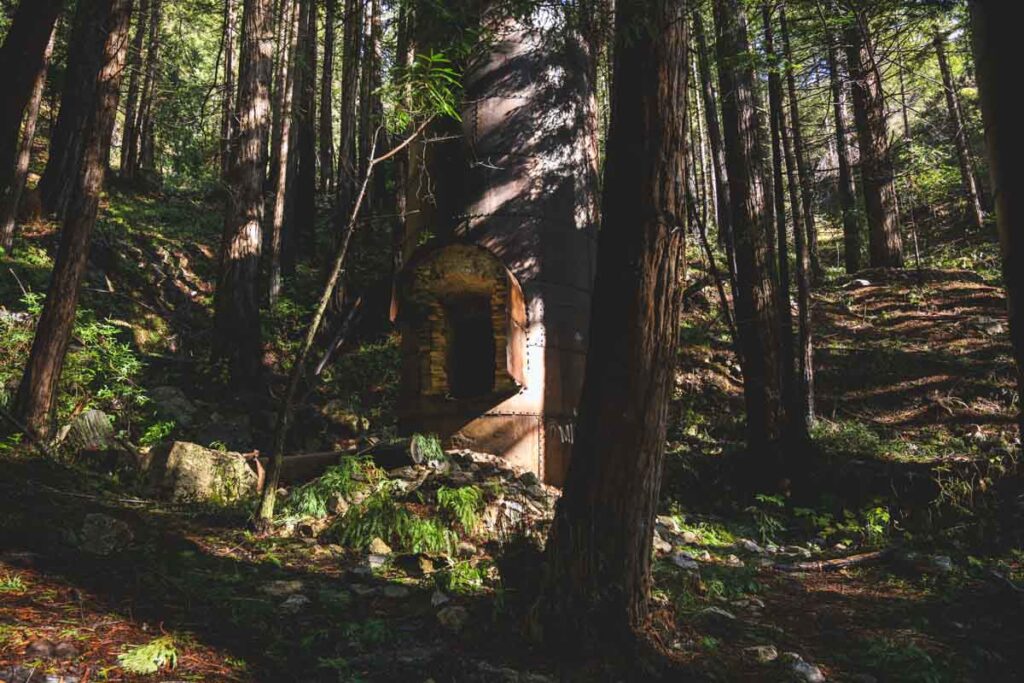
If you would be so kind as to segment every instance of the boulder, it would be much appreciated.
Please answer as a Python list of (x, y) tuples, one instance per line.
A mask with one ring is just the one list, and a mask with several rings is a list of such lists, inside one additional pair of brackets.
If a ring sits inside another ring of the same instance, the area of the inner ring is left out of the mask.
[(84, 412), (75, 418), (67, 427), (63, 437), (63, 442), (76, 452), (104, 452), (118, 449), (116, 436), (111, 417), (100, 410), (92, 409)]
[(187, 442), (176, 442), (153, 453), (149, 467), (150, 483), (160, 497), (175, 502), (200, 502), (224, 505), (232, 504), (257, 493), (259, 484), (257, 472), (250, 465), (246, 457), (238, 453), (217, 451)]

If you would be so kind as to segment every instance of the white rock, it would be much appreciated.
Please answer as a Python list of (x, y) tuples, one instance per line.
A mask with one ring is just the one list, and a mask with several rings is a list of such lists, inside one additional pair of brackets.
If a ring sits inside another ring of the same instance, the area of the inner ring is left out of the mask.
[(803, 681), (807, 683), (823, 683), (827, 680), (824, 675), (818, 667), (805, 661), (798, 653), (787, 652), (782, 655), (782, 658), (789, 663), (791, 670)]
[(672, 562), (677, 566), (685, 570), (699, 570), (699, 563), (691, 556), (687, 553), (680, 552), (672, 556)]

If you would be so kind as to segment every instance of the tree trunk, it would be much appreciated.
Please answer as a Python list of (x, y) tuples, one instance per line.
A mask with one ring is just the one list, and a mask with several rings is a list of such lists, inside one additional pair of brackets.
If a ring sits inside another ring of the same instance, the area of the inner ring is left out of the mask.
[(143, 50), (146, 34), (147, 20), (149, 16), (150, 0), (141, 0), (136, 13), (136, 24), (129, 54), (129, 81), (120, 153), (119, 172), (121, 177), (126, 180), (130, 180), (134, 174), (133, 163), (129, 151), (136, 136), (137, 111), (139, 106), (140, 84), (141, 74), (143, 66)]
[(270, 258), (268, 294), (271, 306), (276, 305), (282, 286), (282, 253), (290, 148), (294, 78), (293, 63), (295, 56), (299, 17), (296, 0), (283, 0), (282, 20), (288, 24), (283, 33), (279, 59), (277, 103), (276, 108), (278, 112), (277, 131), (274, 136), (276, 141), (273, 157), (277, 169), (273, 169), (274, 195), (270, 231)]
[(333, 94), (336, 10), (337, 0), (326, 0), (326, 7), (320, 104), (320, 183), (322, 192), (329, 192), (333, 190), (334, 177), (333, 106), (332, 108)]
[(49, 155), (38, 188), (44, 208), (62, 218), (77, 186), (85, 142), (84, 133), (86, 124), (94, 109), (97, 82), (95, 76), (103, 63), (105, 36), (103, 32), (110, 1), (98, 2), (80, 2), (76, 10), (68, 46), (67, 62), (59, 114), (50, 136)]
[(229, 191), (215, 301), (215, 358), (226, 365), (232, 385), (241, 389), (258, 387), (262, 379), (261, 339), (258, 284), (262, 236), (264, 164), (263, 156), (264, 142), (269, 130), (270, 84), (273, 65), (273, 25), (271, 0), (244, 0), (243, 27), (239, 77), (240, 86), (237, 111), (238, 129), (237, 141), (232, 147), (228, 184)]
[(19, 203), (27, 181), (33, 143), (47, 74), (56, 34), (56, 27), (51, 34), (26, 112), (24, 126), (13, 178), (6, 196), (0, 196), (0, 251), (9, 252), (13, 249)]
[(710, 145), (716, 197), (716, 219), (720, 242), (725, 245), (731, 285), (735, 293), (736, 286), (736, 261), (731, 224), (731, 207), (728, 174), (726, 166), (724, 145), (717, 110), (719, 100), (715, 92), (705, 31), (701, 11), (693, 11), (694, 23), (694, 36), (697, 47), (698, 62), (706, 123)]
[[(798, 412), (799, 407), (796, 382), (796, 368), (794, 362), (794, 342), (791, 303), (791, 279), (789, 269), (789, 258), (784, 173), (784, 168), (783, 149), (782, 139), (787, 136), (784, 119), (782, 85), (779, 69), (779, 56), (776, 52), (774, 42), (773, 11), (770, 5), (766, 3), (761, 6), (764, 29), (764, 47), (769, 64), (768, 81), (769, 109), (773, 176), (773, 194), (775, 214), (775, 229), (777, 238), (779, 285), (777, 289), (781, 331), (780, 345), (782, 368), (782, 400), (788, 415), (787, 426), (798, 426), (798, 422), (792, 419)], [(799, 231), (801, 216), (799, 204), (793, 204), (794, 232)], [(794, 177), (789, 176), (789, 188), (791, 195), (797, 192)]]
[(870, 47), (871, 36), (866, 17), (858, 12), (844, 30), (850, 76), (853, 83), (853, 99), (860, 158), (861, 171), (869, 234), (870, 266), (875, 267), (902, 267), (904, 263), (896, 202), (893, 167), (890, 154), (882, 86)]
[[(996, 0), (973, 0), (970, 5), (977, 76), (995, 208), (1003, 260), (1003, 273), (1008, 294), (1010, 331), (1018, 373), (1018, 393), (1024, 397), (1024, 192), (1019, 191), (1019, 161), (1024, 155), (1024, 137), (1019, 119), (1019, 26), (1017, 5)], [(1019, 415), (1020, 434), (1024, 435), (1024, 410)]]
[[(810, 256), (811, 277), (813, 281), (820, 281), (824, 274), (818, 258), (817, 233), (814, 217), (814, 207), (813, 194), (814, 180), (808, 163), (806, 149), (804, 145), (795, 80), (794, 63), (784, 2), (780, 6), (780, 26), (782, 34), (784, 56), (787, 67), (787, 89), (789, 93), (789, 109), (791, 121), (791, 137), (797, 165), (802, 209), (803, 227)], [(800, 230), (795, 225), (794, 230)]]
[(315, 133), (317, 80), (316, 75), (316, 2), (312, 0), (299, 0), (300, 24), (294, 65), (295, 75), (294, 80), (292, 138), (294, 145), (290, 150), (293, 160), (294, 172), (290, 174), (288, 192), (290, 196), (284, 236), (289, 263), (293, 264), (299, 253), (312, 255), (315, 237), (316, 197), (316, 137)]
[(846, 273), (853, 274), (861, 269), (862, 234), (856, 203), (856, 190), (851, 165), (847, 133), (846, 90), (840, 70), (839, 49), (835, 36), (827, 32), (830, 85), (831, 85), (838, 169), (837, 189), (843, 224), (844, 258)]
[(380, 11), (379, 0), (369, 0), (369, 10), (365, 19), (364, 48), (361, 75), (359, 113), (359, 177), (364, 177), (368, 159), (368, 150), (374, 138), (379, 121), (375, 90), (379, 81), (377, 74), (379, 65)]
[[(771, 242), (772, 220), (764, 190), (764, 163), (755, 95), (755, 75), (749, 50), (746, 17), (741, 0), (715, 0), (717, 43), (725, 151), (729, 181), (732, 224), (737, 264), (736, 317), (743, 357), (744, 390), (748, 424), (748, 444), (751, 455), (767, 453), (770, 445), (782, 436), (784, 410), (781, 402), (782, 366), (774, 248)], [(749, 475), (754, 478), (761, 472), (770, 473), (774, 465), (763, 458), (750, 467)]]
[(617, 7), (611, 123), (607, 141), (602, 224), (588, 357), (575, 441), (567, 479), (548, 541), (545, 576), (534, 623), (546, 643), (608, 656), (634, 645), (648, 619), (651, 584), (651, 544), (661, 480), (668, 403), (674, 383), (685, 235), (685, 133), (688, 43), (684, 0), (621, 0)]
[(0, 101), (0, 203), (3, 203), (10, 189), (16, 164), (21, 129), (25, 111), (32, 97), (47, 47), (58, 16), (64, 4), (64, 0), (23, 0), (19, 5), (0, 51), (0, 73), (4, 76), (3, 97)]
[(73, 328), (81, 280), (84, 274), (106, 169), (106, 163), (118, 107), (133, 0), (105, 0), (99, 3), (106, 20), (98, 27), (105, 38), (100, 59), (90, 77), (93, 84), (93, 107), (81, 132), (84, 138), (82, 159), (66, 220), (63, 225), (51, 280), (14, 406), (14, 413), (33, 434), (42, 437), (48, 436), (57, 393), (57, 387)]
[(336, 210), (337, 238), (342, 239), (341, 232), (345, 225), (350, 208), (355, 195), (355, 189), (358, 176), (356, 150), (357, 101), (359, 78), (359, 66), (362, 42), (362, 0), (346, 0), (345, 6), (342, 87), (340, 109), (340, 136), (338, 158), (337, 201)]
[(984, 212), (981, 204), (976, 177), (968, 145), (965, 123), (946, 54), (945, 37), (941, 34), (935, 34), (933, 41), (941, 73), (948, 113), (952, 140), (958, 159), (963, 189), (968, 205), (971, 225), (975, 230), (982, 231), (984, 224)]
[(237, 0), (225, 0), (223, 28), (223, 46), (224, 88), (221, 105), (220, 144), (221, 177), (226, 178), (229, 171), (231, 152), (232, 135), (236, 127), (234, 118), (236, 110), (235, 105), (236, 84), (235, 79), (235, 58), (237, 42)]
[(145, 82), (143, 90), (142, 103), (139, 113), (139, 121), (136, 126), (139, 139), (138, 150), (138, 164), (136, 170), (142, 169), (153, 170), (155, 166), (155, 125), (154, 108), (157, 97), (158, 70), (161, 44), (162, 0), (153, 0)]
[[(786, 78), (789, 101), (792, 147), (799, 181), (800, 199), (798, 204), (792, 175), (790, 172), (791, 199), (794, 219), (794, 245), (796, 253), (798, 324), (798, 339), (796, 397), (796, 412), (788, 417), (793, 436), (798, 439), (807, 440), (814, 421), (814, 379), (812, 334), (810, 314), (810, 292), (812, 278), (820, 277), (820, 269), (816, 257), (812, 186), (809, 170), (805, 160), (791, 46), (785, 8), (783, 3), (779, 7), (782, 37), (786, 66)], [(799, 220), (798, 205), (803, 209), (803, 221)], [(793, 167), (789, 162), (791, 156), (787, 150), (787, 165)]]

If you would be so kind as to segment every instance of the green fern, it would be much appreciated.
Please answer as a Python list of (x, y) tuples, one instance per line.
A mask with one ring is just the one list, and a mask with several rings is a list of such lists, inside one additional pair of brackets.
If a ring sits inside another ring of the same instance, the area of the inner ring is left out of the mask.
[(456, 488), (441, 487), (437, 492), (437, 499), (439, 508), (446, 517), (459, 523), (467, 533), (472, 533), (477, 525), (484, 506), (484, 497), (480, 489), (474, 485)]
[(322, 518), (328, 515), (327, 504), (330, 497), (335, 494), (344, 497), (349, 497), (359, 490), (364, 489), (379, 482), (383, 476), (369, 458), (346, 458), (338, 465), (330, 467), (321, 477), (296, 489), (290, 497), (285, 507), (285, 512), (294, 515)]
[(144, 645), (132, 647), (118, 655), (120, 666), (128, 673), (143, 675), (154, 674), (163, 668), (172, 669), (176, 667), (178, 654), (173, 639), (169, 636), (161, 636)]
[(350, 510), (343, 519), (337, 523), (333, 532), (341, 544), (363, 550), (367, 549), (374, 538), (382, 538), (392, 547), (405, 552), (453, 553), (458, 539), (455, 533), (436, 520), (419, 518), (393, 499), (390, 485), (384, 483), (359, 506)]

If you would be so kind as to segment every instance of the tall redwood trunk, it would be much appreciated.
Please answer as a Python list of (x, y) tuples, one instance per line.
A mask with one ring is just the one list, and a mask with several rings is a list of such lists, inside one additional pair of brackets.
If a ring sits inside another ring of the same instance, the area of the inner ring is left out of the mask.
[[(1017, 4), (990, 0), (973, 0), (970, 4), (976, 67), (996, 216), (1003, 259), (1003, 273), (1008, 294), (1010, 331), (1018, 373), (1018, 392), (1024, 397), (1024, 194), (1020, 186), (1019, 160), (1024, 156), (1024, 131), (1019, 120), (1019, 65), (1020, 41)], [(1020, 434), (1024, 435), (1024, 410), (1019, 415)]]
[[(737, 263), (736, 315), (742, 355), (749, 449), (752, 455), (765, 455), (771, 444), (782, 436), (784, 419), (781, 391), (783, 377), (774, 248), (771, 241), (772, 221), (764, 186), (765, 167), (755, 92), (755, 75), (748, 42), (746, 14), (741, 0), (715, 0), (716, 30), (725, 151), (729, 180), (732, 223)], [(750, 466), (751, 477), (773, 469), (766, 457)]]
[(379, 68), (380, 12), (379, 0), (368, 0), (368, 10), (365, 19), (365, 26), (359, 102), (359, 131), (358, 135), (359, 145), (359, 178), (364, 177), (369, 160), (369, 150), (379, 123), (378, 108), (376, 104), (377, 98), (375, 91), (379, 83), (378, 72)]
[(50, 434), (52, 414), (56, 404), (57, 387), (73, 328), (81, 280), (85, 272), (91, 236), (96, 220), (109, 149), (118, 107), (133, 0), (98, 0), (106, 19), (100, 27), (105, 39), (97, 69), (90, 76), (93, 86), (93, 105), (83, 129), (84, 147), (67, 217), (62, 227), (60, 241), (46, 298), (37, 326), (33, 343), (14, 404), (14, 413), (32, 433), (43, 436)]
[(13, 178), (24, 112), (32, 97), (46, 50), (58, 16), (64, 4), (64, 0), (24, 0), (19, 4), (0, 51), (0, 72), (4, 79), (3, 96), (0, 100), (0, 203), (9, 192)]
[[(794, 243), (796, 259), (798, 323), (796, 412), (789, 416), (789, 422), (795, 438), (806, 439), (814, 422), (814, 378), (810, 291), (812, 278), (820, 276), (820, 265), (816, 264), (815, 231), (810, 171), (807, 167), (804, 150), (791, 46), (785, 7), (783, 2), (779, 8), (779, 14), (786, 68), (786, 79), (789, 102), (792, 148), (799, 182), (800, 202), (798, 202), (790, 173), (791, 195), (794, 219)], [(803, 212), (802, 222), (798, 213), (798, 203)], [(789, 162), (790, 155), (787, 151), (787, 165), (792, 166)]]
[(829, 31), (826, 35), (828, 46), (829, 74), (832, 94), (833, 114), (838, 169), (837, 190), (843, 225), (844, 261), (846, 272), (851, 274), (861, 270), (862, 235), (856, 202), (856, 190), (851, 164), (847, 130), (847, 107), (846, 89), (840, 69), (840, 52), (835, 35)]
[(228, 197), (217, 286), (214, 302), (215, 358), (226, 365), (232, 385), (241, 389), (258, 387), (262, 379), (261, 337), (259, 306), (259, 265), (262, 237), (264, 162), (263, 155), (264, 141), (269, 132), (270, 88), (273, 63), (273, 33), (272, 0), (244, 0), (239, 79), (240, 86), (237, 110), (238, 130), (237, 143), (232, 145), (228, 184)]
[(78, 183), (85, 143), (85, 125), (95, 109), (96, 77), (103, 63), (105, 39), (104, 28), (111, 2), (99, 2), (80, 2), (75, 13), (68, 49), (60, 109), (56, 122), (51, 131), (47, 163), (38, 186), (42, 203), (46, 210), (63, 217)]
[(299, 0), (300, 24), (294, 68), (295, 72), (293, 100), (292, 146), (290, 150), (294, 171), (289, 177), (288, 201), (285, 236), (289, 262), (293, 264), (299, 253), (312, 254), (314, 242), (314, 227), (316, 212), (316, 137), (315, 133), (317, 80), (316, 75), (316, 2), (312, 0)]
[(957, 155), (964, 194), (968, 204), (968, 212), (971, 225), (974, 229), (980, 231), (984, 225), (984, 216), (973, 163), (970, 153), (964, 119), (946, 53), (945, 38), (940, 32), (934, 36), (933, 42), (940, 68), (949, 118), (950, 134)]
[(326, 0), (325, 25), (323, 51), (323, 61), (321, 81), (319, 138), (320, 144), (320, 185), (323, 192), (333, 191), (334, 169), (333, 97), (336, 14), (337, 0)]
[(150, 0), (141, 0), (136, 13), (136, 23), (132, 42), (129, 54), (129, 81), (120, 154), (119, 172), (122, 178), (129, 179), (134, 175), (134, 163), (130, 151), (133, 143), (136, 138), (136, 127), (140, 95), (140, 86), (143, 64), (143, 50), (150, 11)]
[(293, 64), (295, 55), (299, 18), (297, 1), (293, 0), (282, 0), (281, 19), (286, 25), (282, 33), (281, 46), (279, 52), (277, 106), (278, 118), (276, 122), (275, 143), (272, 158), (277, 167), (270, 170), (274, 183), (273, 203), (270, 226), (270, 256), (268, 294), (271, 307), (277, 302), (282, 286), (282, 255), (291, 137), (294, 72)]
[(223, 52), (224, 83), (221, 104), (220, 143), (221, 176), (226, 178), (230, 164), (232, 135), (236, 127), (234, 117), (236, 111), (235, 102), (236, 89), (235, 74), (235, 57), (237, 46), (237, 0), (225, 0), (222, 38)]
[(155, 108), (158, 97), (157, 86), (159, 79), (159, 64), (162, 41), (161, 27), (162, 23), (163, 0), (153, 0), (149, 33), (149, 42), (147, 58), (146, 75), (136, 131), (139, 139), (138, 146), (138, 169), (155, 170)]
[(27, 181), (32, 149), (46, 78), (47, 71), (52, 53), (56, 32), (56, 27), (50, 37), (25, 116), (24, 128), (19, 148), (13, 177), (6, 195), (0, 195), (0, 250), (7, 252), (12, 251), (16, 227), (16, 221), (19, 203)]
[(360, 54), (362, 50), (363, 23), (362, 16), (362, 0), (345, 0), (342, 88), (340, 107), (340, 135), (338, 155), (338, 166), (336, 216), (337, 239), (341, 239), (341, 231), (347, 222), (349, 211), (354, 200), (357, 180), (357, 157), (356, 136)]
[(674, 383), (684, 261), (686, 100), (688, 43), (684, 0), (620, 0), (617, 7), (611, 123), (608, 135), (599, 255), (590, 328), (591, 338), (572, 459), (547, 546), (546, 571), (535, 623), (546, 643), (613, 657), (607, 647), (630, 647), (648, 620), (651, 583), (651, 542), (662, 474), (668, 403)]
[(903, 267), (902, 239), (900, 235), (893, 165), (891, 160), (882, 87), (874, 60), (867, 17), (861, 11), (851, 17), (844, 31), (850, 76), (853, 83), (853, 101), (859, 149), (862, 180), (869, 234), (870, 266), (875, 267)]

